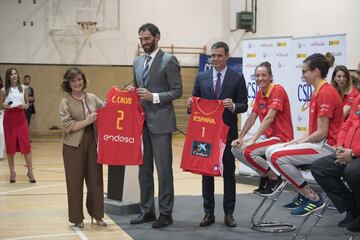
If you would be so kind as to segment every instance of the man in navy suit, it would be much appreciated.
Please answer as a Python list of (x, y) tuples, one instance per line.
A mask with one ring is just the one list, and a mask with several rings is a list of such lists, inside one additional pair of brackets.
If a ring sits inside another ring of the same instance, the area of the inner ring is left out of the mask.
[[(223, 100), (225, 109), (223, 115), (223, 122), (230, 127), (228, 133), (226, 146), (223, 157), (223, 163), (224, 193), (223, 206), (225, 215), (224, 220), (225, 225), (231, 227), (237, 226), (233, 216), (236, 201), (235, 184), (235, 159), (231, 152), (231, 142), (238, 137), (237, 114), (246, 112), (248, 107), (247, 102), (247, 91), (244, 76), (226, 67), (229, 56), (229, 48), (227, 44), (223, 42), (217, 42), (212, 45), (211, 55), (214, 68), (204, 72), (200, 72), (196, 77), (192, 95), (198, 97), (209, 99), (218, 99)], [(215, 206), (214, 195), (214, 177), (208, 176), (202, 176), (202, 188), (203, 204), (205, 215), (199, 226), (207, 226), (215, 222), (214, 210)], [(190, 109), (192, 101), (189, 97), (186, 102), (186, 106)]]

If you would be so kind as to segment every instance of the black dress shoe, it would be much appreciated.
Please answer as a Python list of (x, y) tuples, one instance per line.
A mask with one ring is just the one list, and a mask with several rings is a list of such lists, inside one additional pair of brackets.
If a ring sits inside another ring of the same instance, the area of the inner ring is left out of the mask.
[(152, 224), (153, 229), (154, 228), (161, 228), (166, 227), (172, 224), (173, 224), (173, 220), (171, 215), (166, 215), (160, 214), (159, 218)]
[(229, 227), (236, 227), (236, 222), (232, 214), (226, 214), (224, 218), (224, 224)]
[(346, 214), (345, 218), (343, 219), (339, 222), (338, 222), (337, 226), (340, 227), (344, 227), (346, 226), (354, 220), (354, 218), (351, 212), (349, 211), (347, 211)]
[(215, 221), (215, 217), (213, 213), (206, 213), (204, 217), (200, 223), (200, 226), (208, 226), (214, 223)]
[(154, 214), (148, 213), (142, 213), (136, 218), (131, 220), (130, 223), (133, 224), (142, 224), (144, 223), (156, 221), (156, 216)]
[(360, 217), (358, 217), (356, 218), (345, 227), (350, 231), (355, 232), (360, 232)]

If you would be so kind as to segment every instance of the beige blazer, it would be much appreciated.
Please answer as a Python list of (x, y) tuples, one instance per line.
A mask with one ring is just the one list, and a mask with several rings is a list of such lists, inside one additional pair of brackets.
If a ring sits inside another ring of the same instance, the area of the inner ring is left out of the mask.
[[(77, 121), (85, 120), (86, 116), (85, 115), (85, 110), (82, 101), (77, 100), (68, 93), (61, 101), (59, 110), (60, 114), (60, 118), (62, 127), (64, 131), (64, 136), (63, 143), (67, 145), (77, 147), (80, 145), (84, 131), (84, 128), (75, 131), (71, 131), (72, 126), (76, 120)], [(90, 113), (95, 112), (104, 105), (102, 101), (95, 95), (91, 93), (85, 93), (85, 103)], [(91, 125), (94, 129), (94, 137), (97, 138), (97, 132), (96, 128), (95, 123)]]

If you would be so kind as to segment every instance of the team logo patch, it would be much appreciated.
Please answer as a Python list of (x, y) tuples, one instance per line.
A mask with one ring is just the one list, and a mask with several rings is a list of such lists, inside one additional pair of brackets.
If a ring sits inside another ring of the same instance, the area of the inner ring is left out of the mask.
[(192, 155), (197, 156), (199, 156), (209, 158), (211, 153), (211, 144), (202, 142), (194, 141), (192, 144)]
[(355, 114), (358, 116), (360, 116), (360, 109), (358, 110), (357, 110)]
[(259, 104), (259, 109), (264, 109), (265, 105), (264, 107), (264, 104), (260, 103), (262, 104)]
[(330, 105), (326, 104), (321, 104), (320, 107), (320, 112), (325, 112), (329, 111), (330, 107)]

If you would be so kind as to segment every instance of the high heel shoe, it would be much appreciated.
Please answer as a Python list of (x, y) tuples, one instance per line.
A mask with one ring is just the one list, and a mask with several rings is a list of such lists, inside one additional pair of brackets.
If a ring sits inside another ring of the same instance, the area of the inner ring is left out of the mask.
[(16, 173), (15, 172), (12, 174), (10, 174), (10, 178), (9, 182), (11, 183), (15, 183), (16, 181)]
[[(27, 174), (28, 179), (29, 177), (29, 182), (32, 183), (36, 183), (36, 181), (33, 175), (31, 175), (28, 173)], [(32, 178), (30, 177), (32, 176)]]
[(76, 223), (75, 222), (74, 227), (80, 228), (83, 228), (84, 227), (84, 223), (82, 222), (78, 223)]
[[(107, 225), (102, 219), (98, 220), (95, 219), (96, 223), (96, 225), (101, 226), (107, 226)], [(93, 224), (93, 219), (95, 218), (91, 218), (91, 224)]]

